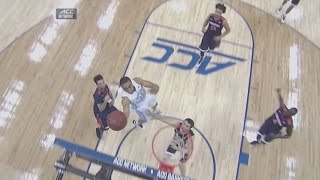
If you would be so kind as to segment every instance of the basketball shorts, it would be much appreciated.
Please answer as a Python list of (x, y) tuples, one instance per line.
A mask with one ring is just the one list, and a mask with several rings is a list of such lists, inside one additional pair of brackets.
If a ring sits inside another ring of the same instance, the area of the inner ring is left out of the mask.
[(292, 0), (291, 2), (292, 6), (297, 6), (299, 4), (300, 0)]
[(206, 52), (220, 46), (220, 40), (217, 41), (213, 39), (215, 39), (215, 36), (212, 36), (205, 33), (202, 39), (201, 43), (199, 47), (200, 51), (205, 52)]
[(153, 96), (149, 94), (147, 94), (145, 100), (141, 102), (137, 105), (131, 104), (132, 109), (136, 112), (140, 119), (144, 121), (150, 121), (151, 119), (151, 118), (148, 114), (147, 116), (148, 110), (149, 110), (157, 104), (156, 98)]
[(274, 123), (272, 118), (268, 118), (260, 128), (258, 132), (259, 135), (266, 137), (270, 135), (274, 135), (282, 133), (281, 132), (282, 127), (278, 124), (276, 122), (276, 124)]
[(98, 114), (95, 114), (96, 120), (97, 118), (97, 121), (102, 128), (104, 128), (108, 126), (107, 121), (107, 117), (111, 112), (116, 111), (117, 111), (117, 108), (116, 107), (107, 105), (106, 109)]
[[(175, 154), (177, 151), (178, 150), (174, 148), (170, 145), (169, 145), (166, 151), (166, 153), (171, 154)], [(189, 158), (189, 154), (188, 153), (184, 153), (186, 154), (183, 154), (180, 160), (180, 163), (186, 163), (186, 162)]]

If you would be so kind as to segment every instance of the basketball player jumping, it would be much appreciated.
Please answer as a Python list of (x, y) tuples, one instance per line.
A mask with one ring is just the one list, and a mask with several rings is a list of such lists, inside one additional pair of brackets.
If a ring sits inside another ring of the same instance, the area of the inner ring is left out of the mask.
[[(231, 30), (227, 21), (222, 15), (222, 14), (226, 12), (226, 7), (223, 3), (220, 3), (216, 4), (216, 9), (214, 13), (209, 14), (205, 21), (202, 28), (202, 32), (204, 33), (201, 43), (199, 47), (200, 51), (200, 58), (197, 64), (197, 67), (199, 67), (203, 61), (205, 52), (209, 51), (210, 50), (214, 50), (215, 48), (220, 46), (221, 39), (231, 32)], [(221, 32), (224, 27), (226, 30), (225, 32)], [(208, 29), (207, 27), (208, 24)]]
[(157, 106), (158, 104), (155, 98), (145, 90), (145, 87), (150, 89), (150, 93), (155, 94), (157, 94), (159, 90), (159, 86), (158, 85), (146, 80), (144, 80), (140, 78), (134, 78), (132, 81), (131, 79), (127, 77), (123, 77), (120, 80), (119, 96), (120, 94), (122, 98), (123, 111), (127, 118), (129, 118), (130, 114), (130, 107), (138, 114), (139, 118), (137, 121), (133, 119), (133, 124), (138, 127), (143, 128), (142, 124), (150, 120), (150, 118), (147, 114), (147, 110), (152, 107), (153, 111), (160, 113), (158, 109), (157, 111)]
[(166, 154), (164, 159), (162, 160), (166, 162), (173, 155), (178, 151), (182, 154), (182, 158), (180, 160), (179, 168), (181, 172), (181, 175), (185, 176), (186, 174), (185, 162), (189, 159), (193, 149), (194, 134), (192, 130), (191, 130), (194, 126), (194, 122), (192, 119), (188, 118), (184, 120), (179, 119), (177, 118), (165, 116), (148, 111), (148, 114), (154, 118), (159, 120), (172, 126), (175, 128), (174, 131), (175, 134), (171, 142), (166, 151)]
[[(297, 112), (297, 108), (292, 108), (288, 109), (286, 105), (285, 105), (282, 97), (280, 93), (280, 89), (277, 89), (278, 96), (280, 103), (280, 107), (272, 116), (267, 119), (258, 131), (257, 140), (250, 143), (251, 144), (258, 144), (262, 143), (263, 144), (267, 144), (273, 140), (279, 138), (287, 138), (291, 137), (293, 129), (293, 123), (292, 116), (294, 116)], [(282, 128), (286, 128), (286, 134), (282, 134), (281, 131)]]
[[(291, 1), (291, 4), (287, 9), (285, 13), (281, 15), (281, 22), (284, 23), (285, 21), (286, 16), (293, 8), (299, 4), (300, 0), (291, 0)], [(282, 9), (285, 4), (290, 1), (290, 0), (283, 0), (283, 2), (279, 9), (278, 8), (278, 13), (281, 14)]]
[(100, 126), (101, 127), (96, 128), (96, 134), (99, 139), (100, 139), (102, 134), (104, 130), (108, 130), (109, 128), (108, 124), (107, 123), (107, 116), (112, 112), (117, 110), (118, 109), (113, 106), (114, 102), (114, 97), (109, 89), (109, 88), (104, 81), (103, 77), (99, 74), (94, 77), (94, 82), (96, 83), (97, 87), (93, 95), (94, 99), (94, 104), (93, 108), (94, 110), (94, 114)]

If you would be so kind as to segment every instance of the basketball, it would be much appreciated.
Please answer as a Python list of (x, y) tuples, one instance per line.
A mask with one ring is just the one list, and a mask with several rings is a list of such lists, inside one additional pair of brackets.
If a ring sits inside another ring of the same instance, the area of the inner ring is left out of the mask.
[(127, 123), (127, 119), (124, 113), (120, 111), (114, 111), (108, 115), (107, 122), (110, 128), (115, 131), (119, 131), (123, 129), (125, 128), (123, 127), (125, 127)]

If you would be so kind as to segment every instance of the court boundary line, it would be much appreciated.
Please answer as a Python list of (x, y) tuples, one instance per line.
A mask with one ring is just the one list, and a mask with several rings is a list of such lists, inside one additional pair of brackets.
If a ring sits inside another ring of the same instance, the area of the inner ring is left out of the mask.
[[(148, 20), (152, 13), (162, 5), (170, 1), (171, 0), (167, 0), (163, 2), (162, 2), (155, 7), (148, 15), (140, 32), (137, 40), (132, 52), (129, 60), (126, 67), (122, 77), (127, 73), (128, 68), (132, 61), (133, 54), (134, 54), (140, 39), (143, 31), (148, 21)], [(212, 180), (215, 180), (216, 168), (215, 156), (214, 155), (213, 150), (210, 143), (209, 142), (205, 137), (202, 132), (195, 128), (201, 135), (205, 140), (208, 146), (211, 153), (212, 153), (213, 171), (213, 176)], [(117, 153), (118, 153), (121, 146), (121, 145), (126, 138), (135, 128), (134, 126), (132, 129), (127, 132), (123, 139), (118, 146), (116, 154)], [(97, 151), (97, 149), (101, 141), (101, 139), (98, 139), (94, 150)], [(89, 164), (86, 172), (88, 173), (90, 169), (92, 162), (89, 163)], [(118, 92), (119, 91), (116, 91), (115, 98), (117, 98)], [(86, 178), (82, 178), (85, 180), (86, 180)]]
[(16, 37), (10, 42), (5, 46), (3, 48), (0, 52), (0, 56), (2, 54), (8, 49), (15, 43), (23, 37), (29, 32), (41, 25), (41, 24), (51, 18), (52, 15), (48, 15), (50, 16), (47, 16), (42, 19), (37, 23), (30, 27), (26, 30)]
[[(240, 166), (241, 164), (240, 159), (243, 152), (243, 142), (244, 138), (243, 134), (245, 129), (245, 126), (247, 118), (249, 101), (250, 94), (251, 90), (250, 85), (251, 87), (252, 77), (253, 63), (254, 57), (255, 43), (252, 29), (248, 22), (241, 13), (228, 3), (224, 3), (226, 4), (236, 12), (244, 21), (246, 23), (249, 30), (251, 34), (252, 40), (252, 53), (251, 55), (249, 79), (247, 91), (247, 97), (246, 101), (245, 112), (243, 120), (241, 135), (240, 147), (239, 150), (238, 161), (236, 170), (236, 174), (235, 179), (238, 180)], [(246, 154), (250, 155), (247, 153), (246, 153)]]
[[(243, 19), (249, 30), (251, 35), (252, 43), (252, 47), (243, 45), (241, 44), (233, 43), (229, 41), (224, 41), (227, 43), (232, 44), (236, 46), (244, 47), (250, 49), (251, 49), (251, 54), (250, 67), (248, 84), (247, 93), (246, 103), (245, 108), (245, 112), (242, 127), (241, 135), (240, 146), (239, 150), (237, 166), (236, 170), (235, 179), (238, 180), (240, 166), (241, 164), (241, 158), (243, 153), (242, 148), (243, 150), (243, 140), (244, 138), (243, 133), (245, 129), (246, 119), (248, 113), (248, 109), (250, 93), (250, 89), (252, 78), (253, 63), (255, 46), (253, 33), (251, 28), (249, 24), (242, 14), (232, 6), (227, 3), (224, 4), (226, 4), (232, 9)], [(160, 24), (150, 22), (149, 25), (159, 26), (160, 27), (172, 30), (174, 30), (182, 32), (199, 36), (200, 32), (199, 34), (194, 32), (187, 31), (176, 28), (171, 27), (162, 25)], [(247, 153), (245, 153), (248, 157), (249, 159), (249, 154)], [(218, 0), (217, 0), (218, 2), (220, 1)]]
[[(250, 31), (252, 39), (252, 45), (253, 45), (251, 49), (252, 53), (251, 55), (249, 79), (248, 88), (247, 99), (245, 111), (245, 114), (243, 122), (243, 126), (241, 134), (240, 150), (239, 151), (237, 167), (235, 179), (238, 180), (239, 171), (240, 165), (240, 157), (242, 152), (243, 142), (244, 137), (243, 134), (245, 126), (247, 113), (248, 109), (248, 105), (250, 93), (250, 88), (252, 77), (253, 60), (254, 50), (254, 39), (252, 30), (249, 24), (245, 18), (232, 6), (226, 3), (224, 4), (226, 4), (231, 8), (239, 15), (243, 18), (243, 19), (247, 25)], [(127, 72), (128, 68), (131, 63), (133, 55), (135, 51), (141, 37), (143, 31), (147, 23), (149, 18), (154, 11), (162, 5), (171, 0), (167, 0), (163, 2), (162, 2), (153, 9), (151, 11), (148, 15), (140, 32), (134, 48), (131, 54), (131, 55), (124, 72), (123, 75), (124, 77)], [(132, 129), (127, 132), (123, 139), (120, 143), (124, 143), (123, 142), (126, 138), (135, 128), (134, 126)], [(101, 139), (99, 139), (95, 147), (96, 151), (101, 141)], [(92, 163), (90, 162), (87, 169), (87, 172), (89, 172)], [(203, 135), (204, 139), (208, 142), (208, 144), (211, 151), (211, 145)], [(118, 144), (118, 148), (116, 153), (119, 153), (118, 150), (121, 146), (121, 144)], [(116, 93), (115, 98), (117, 98), (118, 93)], [(216, 166), (215, 161), (214, 163), (214, 169)], [(216, 171), (216, 169), (215, 168), (214, 171), (214, 175)], [(213, 176), (213, 180), (215, 180), (215, 176)], [(198, 132), (202, 134), (199, 130)], [(86, 179), (85, 177), (84, 180)]]

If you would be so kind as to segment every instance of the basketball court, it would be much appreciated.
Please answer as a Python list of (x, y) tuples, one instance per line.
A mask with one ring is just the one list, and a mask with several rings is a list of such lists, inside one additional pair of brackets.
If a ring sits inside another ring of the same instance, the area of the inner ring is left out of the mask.
[[(219, 48), (205, 55), (204, 63), (197, 69), (195, 66), (199, 57), (198, 46), (202, 39), (201, 27), (205, 19), (219, 1), (199, 0), (139, 1), (106, 0), (92, 1), (64, 1), (43, 3), (33, 0), (27, 4), (13, 2), (13, 7), (27, 11), (22, 18), (10, 8), (6, 12), (12, 16), (3, 18), (2, 24), (9, 26), (1, 33), (0, 76), (1, 81), (0, 90), (1, 95), (0, 102), (0, 179), (54, 179), (58, 175), (53, 163), (60, 158), (64, 147), (74, 152), (79, 158), (72, 157), (69, 162), (90, 174), (96, 174), (101, 166), (90, 161), (100, 159), (102, 163), (111, 163), (114, 168), (112, 179), (140, 179), (144, 176), (129, 174), (132, 169), (122, 167), (122, 161), (136, 163), (139, 168), (147, 167), (145, 175), (159, 178), (157, 154), (165, 150), (174, 129), (157, 120), (153, 120), (144, 125), (144, 129), (135, 128), (131, 120), (138, 119), (137, 115), (132, 111), (126, 127), (119, 132), (108, 130), (99, 141), (95, 135), (96, 123), (92, 112), (93, 94), (95, 85), (92, 79), (95, 74), (102, 74), (116, 97), (115, 106), (122, 111), (121, 98), (117, 96), (118, 84), (121, 76), (138, 77), (154, 82), (161, 88), (156, 96), (161, 111), (166, 115), (183, 119), (190, 118), (195, 122), (192, 154), (186, 163), (186, 177), (199, 180), (256, 179), (286, 179), (290, 180), (309, 179), (316, 180), (320, 175), (318, 171), (319, 151), (318, 132), (313, 130), (320, 126), (316, 119), (320, 115), (318, 111), (320, 81), (317, 74), (320, 64), (315, 57), (320, 57), (319, 36), (316, 31), (320, 24), (300, 20), (296, 15), (302, 12), (299, 17), (311, 16), (310, 12), (317, 12), (316, 8), (302, 2), (293, 13), (287, 24), (281, 24), (272, 10), (277, 8), (280, 2), (225, 1), (228, 10), (224, 15), (231, 28), (231, 33), (223, 39)], [(275, 89), (281, 88), (286, 104), (299, 108), (299, 113), (294, 119), (294, 131), (292, 137), (286, 140), (277, 140), (265, 146), (250, 146), (248, 142), (266, 118), (271, 115), (278, 106)], [(55, 8), (77, 8), (77, 19), (69, 20), (59, 20), (54, 17)], [(62, 179), (83, 179), (72, 173), (66, 173)], [(301, 26), (309, 26), (309, 30), (301, 31)], [(175, 167), (174, 174), (180, 174), (179, 168)], [(305, 15), (301, 8), (310, 9)], [(14, 22), (19, 21), (18, 25), (13, 27)], [(1, 7), (10, 7), (5, 4)]]
[[(156, 83), (161, 87), (157, 96), (160, 108), (166, 115), (184, 118), (190, 117), (195, 120), (195, 125), (199, 132), (196, 131), (193, 157), (190, 160), (194, 167), (200, 167), (202, 163), (207, 164), (207, 168), (203, 170), (201, 174), (197, 175), (197, 168), (189, 168), (189, 176), (198, 179), (203, 179), (207, 177), (229, 179), (235, 178), (241, 138), (235, 134), (241, 134), (247, 98), (250, 73), (251, 58), (253, 51), (253, 41), (250, 30), (244, 19), (235, 11), (230, 8), (227, 19), (231, 19), (229, 23), (234, 24), (238, 27), (226, 40), (216, 53), (208, 55), (202, 67), (197, 70), (194, 66), (199, 57), (197, 47), (201, 40), (201, 35), (198, 30), (196, 24), (206, 18), (208, 10), (201, 13), (201, 9), (212, 7), (217, 3), (209, 0), (201, 6), (197, 6), (197, 1), (169, 1), (155, 9), (148, 18), (142, 31), (125, 75), (131, 77), (140, 77)], [(159, 122), (150, 122), (143, 130), (135, 129), (124, 139), (122, 144), (118, 148), (120, 157), (124, 157), (137, 162), (157, 166), (157, 162), (151, 151), (151, 142), (156, 130), (166, 124)], [(212, 131), (210, 127), (218, 124), (227, 129), (233, 129), (235, 137), (225, 130)], [(104, 152), (111, 147), (108, 139), (103, 139), (102, 145), (97, 149)], [(217, 163), (222, 167), (229, 167), (233, 174), (225, 174), (215, 168)], [(185, 17), (196, 10), (199, 16), (184, 22)], [(234, 113), (226, 115), (225, 110), (228, 104), (233, 104)], [(239, 89), (237, 94), (228, 93), (228, 89)], [(121, 107), (120, 97), (115, 106)], [(230, 160), (219, 158), (214, 157), (229, 157)], [(177, 7), (182, 7), (177, 16)], [(244, 81), (237, 81), (240, 76)], [(220, 87), (227, 91), (219, 91)], [(169, 17), (173, 21), (166, 21)], [(134, 151), (126, 151), (130, 148)], [(196, 9), (187, 7), (198, 7)], [(243, 38), (235, 38), (238, 36)]]

